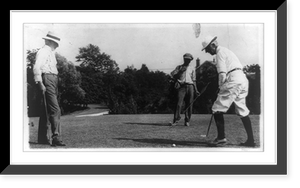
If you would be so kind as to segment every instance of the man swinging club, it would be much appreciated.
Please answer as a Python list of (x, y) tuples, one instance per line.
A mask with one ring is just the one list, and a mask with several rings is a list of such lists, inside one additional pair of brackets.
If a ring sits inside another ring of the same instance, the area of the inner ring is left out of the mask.
[(248, 80), (242, 70), (242, 66), (238, 58), (233, 52), (226, 48), (218, 45), (217, 37), (207, 36), (202, 43), (203, 49), (207, 53), (212, 55), (216, 55), (216, 67), (219, 75), (219, 90), (217, 98), (212, 107), (213, 115), (216, 123), (218, 134), (217, 138), (213, 142), (212, 144), (219, 145), (226, 144), (227, 140), (225, 136), (224, 119), (223, 114), (227, 112), (230, 107), (233, 102), (235, 107), (236, 114), (240, 116), (246, 131), (248, 138), (246, 142), (239, 144), (242, 146), (246, 146), (255, 147), (251, 122), (249, 116), (249, 111), (246, 105), (246, 97), (248, 94)]

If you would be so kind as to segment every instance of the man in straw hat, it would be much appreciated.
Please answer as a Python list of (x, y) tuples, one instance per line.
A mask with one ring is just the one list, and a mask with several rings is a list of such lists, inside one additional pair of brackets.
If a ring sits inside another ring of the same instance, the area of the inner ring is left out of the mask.
[(227, 141), (225, 136), (224, 119), (223, 114), (227, 112), (233, 102), (235, 107), (236, 114), (240, 116), (246, 131), (248, 138), (246, 142), (239, 144), (242, 146), (246, 146), (255, 147), (251, 122), (249, 116), (249, 111), (246, 105), (246, 97), (248, 94), (248, 80), (242, 70), (242, 66), (237, 56), (233, 52), (226, 48), (218, 45), (217, 37), (207, 36), (202, 43), (203, 49), (207, 53), (212, 55), (216, 55), (216, 65), (219, 76), (219, 89), (218, 96), (212, 107), (212, 109), (217, 128), (218, 133), (218, 137), (213, 141), (213, 144), (225, 144)]
[(175, 126), (179, 121), (181, 119), (180, 114), (183, 101), (184, 99), (185, 101), (185, 108), (189, 107), (189, 108), (185, 110), (185, 126), (189, 126), (190, 124), (189, 123), (191, 118), (192, 112), (192, 103), (194, 99), (194, 93), (199, 94), (199, 93), (196, 86), (196, 77), (195, 68), (191, 67), (190, 63), (193, 59), (192, 55), (188, 53), (187, 53), (183, 55), (184, 62), (183, 64), (178, 66), (170, 73), (172, 78), (176, 80), (175, 84), (177, 91), (177, 103), (176, 108), (174, 112), (174, 118), (172, 123), (170, 123), (171, 126)]
[(59, 138), (61, 132), (60, 121), (60, 117), (61, 113), (57, 98), (58, 94), (58, 71), (56, 65), (57, 63), (54, 50), (59, 46), (60, 39), (57, 35), (50, 31), (43, 39), (45, 40), (45, 45), (37, 52), (35, 65), (33, 66), (34, 79), (43, 97), (45, 113), (41, 113), (39, 121), (38, 139), (38, 143), (43, 144), (50, 144), (49, 139), (47, 135), (48, 129), (48, 120), (51, 124), (52, 138), (52, 146), (66, 146)]

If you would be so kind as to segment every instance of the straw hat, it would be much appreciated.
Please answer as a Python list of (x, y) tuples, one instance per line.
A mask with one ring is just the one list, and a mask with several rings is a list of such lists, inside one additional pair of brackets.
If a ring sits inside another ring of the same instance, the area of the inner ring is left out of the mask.
[(59, 46), (60, 40), (60, 38), (54, 33), (50, 31), (49, 31), (47, 35), (45, 36), (47, 37), (43, 37), (43, 39), (48, 40), (49, 40), (56, 42)]
[(211, 36), (207, 36), (203, 42), (202, 43), (203, 48), (202, 51), (214, 41), (217, 39), (217, 36), (213, 37)]

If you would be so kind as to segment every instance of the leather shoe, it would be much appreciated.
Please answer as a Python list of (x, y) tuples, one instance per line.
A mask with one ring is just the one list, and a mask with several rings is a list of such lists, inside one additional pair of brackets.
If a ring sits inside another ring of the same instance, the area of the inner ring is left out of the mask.
[(172, 123), (171, 121), (169, 124), (171, 126), (176, 126), (178, 122), (177, 121), (175, 122)]
[(173, 121), (173, 123), (171, 122), (168, 124), (171, 126), (176, 126), (180, 120), (180, 118), (178, 119)]
[(220, 139), (217, 138), (211, 143), (216, 145), (221, 144), (226, 144), (227, 143), (227, 139), (226, 138)]
[(185, 126), (190, 126), (189, 122), (185, 122)]
[(255, 147), (256, 145), (254, 141), (250, 142), (252, 141), (247, 141), (243, 143), (238, 144), (241, 146), (251, 147)]
[(52, 146), (66, 146), (66, 144), (65, 144), (61, 141), (56, 138), (53, 138), (52, 143), (51, 147)]

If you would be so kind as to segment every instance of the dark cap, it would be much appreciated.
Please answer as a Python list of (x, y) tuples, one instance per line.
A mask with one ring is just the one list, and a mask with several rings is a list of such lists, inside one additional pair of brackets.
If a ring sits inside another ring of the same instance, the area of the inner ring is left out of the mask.
[(185, 59), (188, 59), (193, 60), (193, 56), (189, 53), (187, 53), (183, 55), (184, 60)]

